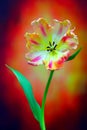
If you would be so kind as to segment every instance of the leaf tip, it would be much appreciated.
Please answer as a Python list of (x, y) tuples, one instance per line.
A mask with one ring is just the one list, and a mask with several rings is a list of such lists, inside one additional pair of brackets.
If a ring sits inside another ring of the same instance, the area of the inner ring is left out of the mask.
[(6, 64), (5, 65), (8, 69), (8, 65)]
[(81, 51), (82, 47), (80, 47), (76, 52), (69, 57), (67, 61), (73, 60), (79, 53)]
[(9, 69), (11, 69), (9, 65), (5, 64), (5, 66)]

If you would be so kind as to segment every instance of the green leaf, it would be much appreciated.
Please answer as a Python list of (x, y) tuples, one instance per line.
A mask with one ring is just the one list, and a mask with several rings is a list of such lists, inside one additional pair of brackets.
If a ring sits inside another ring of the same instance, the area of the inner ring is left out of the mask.
[(30, 83), (26, 78), (25, 76), (24, 76), (18, 71), (14, 69), (7, 65), (5, 66), (10, 69), (16, 77), (17, 78), (19, 82), (22, 87), (22, 89), (23, 89), (29, 104), (30, 104), (30, 107), (36, 120), (40, 122), (40, 119), (41, 109), (39, 105), (35, 99), (33, 94), (32, 87)]
[(79, 49), (73, 54), (69, 57), (67, 61), (73, 60), (79, 53), (81, 50), (81, 48)]

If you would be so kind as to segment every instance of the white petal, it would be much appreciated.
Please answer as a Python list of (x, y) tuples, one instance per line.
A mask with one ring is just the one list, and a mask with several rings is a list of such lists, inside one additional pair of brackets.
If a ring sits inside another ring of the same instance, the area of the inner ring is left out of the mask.
[(43, 61), (46, 57), (48, 53), (47, 51), (37, 51), (39, 52), (28, 53), (25, 55), (26, 59), (27, 59), (29, 64), (36, 65), (44, 64), (43, 63)]
[(52, 40), (57, 42), (55, 43), (58, 43), (67, 32), (69, 29), (71, 25), (70, 21), (68, 20), (64, 20), (63, 22), (56, 20), (54, 20), (54, 28)]

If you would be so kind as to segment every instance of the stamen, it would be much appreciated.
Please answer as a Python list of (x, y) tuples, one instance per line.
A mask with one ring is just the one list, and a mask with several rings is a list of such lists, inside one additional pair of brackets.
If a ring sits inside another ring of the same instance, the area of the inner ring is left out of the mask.
[(47, 48), (50, 48), (48, 45)]
[(56, 50), (56, 48), (57, 44), (55, 44), (54, 40), (52, 44), (49, 40), (49, 46), (47, 46), (47, 51), (53, 52), (51, 51)]
[(49, 42), (50, 46), (52, 46), (50, 40)]
[(47, 51), (50, 51), (50, 49), (47, 49)]
[(53, 45), (55, 45), (55, 42), (53, 40)]
[(57, 45), (55, 45), (54, 47), (54, 51), (56, 49)]

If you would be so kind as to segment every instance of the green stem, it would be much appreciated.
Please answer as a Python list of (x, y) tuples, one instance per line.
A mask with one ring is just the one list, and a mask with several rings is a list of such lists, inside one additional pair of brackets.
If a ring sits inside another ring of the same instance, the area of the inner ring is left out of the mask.
[(50, 75), (45, 89), (44, 95), (42, 101), (41, 114), (41, 128), (42, 130), (46, 130), (44, 116), (44, 111), (46, 99), (48, 91), (52, 78), (54, 71), (53, 69), (50, 73)]

